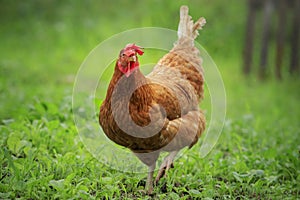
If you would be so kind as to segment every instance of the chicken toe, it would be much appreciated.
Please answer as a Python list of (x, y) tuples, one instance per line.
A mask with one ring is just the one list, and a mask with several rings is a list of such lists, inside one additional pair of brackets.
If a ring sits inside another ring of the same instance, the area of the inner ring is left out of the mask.
[(166, 177), (167, 173), (167, 172), (170, 168), (174, 168), (173, 162), (178, 152), (179, 151), (173, 151), (167, 156), (166, 156), (159, 169), (158, 173), (155, 180), (156, 185), (160, 179), (164, 176)]

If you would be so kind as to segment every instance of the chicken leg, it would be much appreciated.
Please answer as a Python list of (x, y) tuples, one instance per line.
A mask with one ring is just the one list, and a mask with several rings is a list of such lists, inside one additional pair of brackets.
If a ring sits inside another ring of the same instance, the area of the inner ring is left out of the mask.
[(153, 174), (156, 166), (156, 162), (153, 163), (153, 164), (149, 166), (148, 173), (147, 182), (146, 180), (146, 185), (145, 187), (149, 195), (152, 194), (153, 190)]
[(168, 156), (166, 156), (159, 169), (158, 173), (155, 180), (156, 185), (160, 179), (164, 176), (166, 177), (167, 173), (167, 172), (169, 169), (174, 167), (173, 163), (174, 159), (176, 156), (178, 152), (179, 151), (173, 151), (171, 152), (170, 152)]

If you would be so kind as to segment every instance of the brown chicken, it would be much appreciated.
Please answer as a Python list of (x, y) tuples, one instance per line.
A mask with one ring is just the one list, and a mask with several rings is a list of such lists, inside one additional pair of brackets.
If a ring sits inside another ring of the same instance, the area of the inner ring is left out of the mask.
[(165, 151), (170, 152), (168, 156), (162, 162), (155, 180), (156, 184), (173, 165), (173, 161), (179, 150), (185, 147), (191, 147), (197, 142), (199, 137), (205, 128), (205, 118), (198, 105), (203, 97), (204, 89), (204, 79), (202, 65), (202, 61), (199, 51), (194, 45), (194, 40), (198, 35), (198, 30), (203, 28), (206, 19), (201, 18), (194, 23), (189, 15), (187, 6), (180, 7), (180, 20), (178, 30), (178, 39), (173, 48), (162, 58), (158, 62), (151, 73), (144, 77), (139, 68), (138, 55), (143, 55), (144, 52), (142, 48), (133, 44), (128, 44), (120, 53), (115, 68), (113, 76), (110, 82), (106, 96), (100, 109), (99, 121), (105, 134), (113, 141), (118, 144), (128, 148), (145, 164), (149, 167), (149, 171), (146, 183), (147, 192), (152, 194), (153, 188), (153, 175), (160, 152)]

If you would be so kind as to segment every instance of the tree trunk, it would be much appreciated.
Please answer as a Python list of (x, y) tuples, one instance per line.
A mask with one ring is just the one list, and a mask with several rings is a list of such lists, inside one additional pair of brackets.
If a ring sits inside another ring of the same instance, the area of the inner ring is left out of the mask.
[(300, 27), (299, 22), (300, 24), (300, 0), (296, 0), (294, 1), (293, 20), (292, 30), (291, 39), (291, 55), (290, 72), (291, 74), (295, 73), (297, 70), (299, 73), (299, 67), (300, 69), (299, 62), (299, 41)]
[(273, 7), (273, 1), (271, 0), (265, 0), (264, 11), (263, 27), (262, 36), (262, 40), (261, 45), (262, 43), (261, 53), (260, 60), (261, 58), (259, 75), (261, 79), (265, 79), (266, 75), (267, 64), (268, 56), (269, 39), (270, 35), (271, 22), (271, 18)]
[(244, 50), (243, 54), (244, 60), (244, 64), (243, 71), (245, 75), (249, 75), (251, 70), (252, 60), (253, 47), (253, 43), (255, 24), (256, 11), (255, 0), (248, 0), (248, 12), (246, 29), (246, 33)]
[(286, 27), (286, 8), (287, 8), (286, 4), (286, 0), (279, 0), (279, 10), (278, 14), (279, 16), (277, 28), (277, 38), (276, 57), (275, 74), (277, 79), (281, 80), (282, 78), (282, 74), (281, 69), (284, 52), (284, 47)]

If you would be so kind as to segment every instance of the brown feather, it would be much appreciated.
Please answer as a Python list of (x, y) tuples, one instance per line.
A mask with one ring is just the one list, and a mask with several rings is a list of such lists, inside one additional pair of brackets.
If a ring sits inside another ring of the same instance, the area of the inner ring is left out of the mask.
[(194, 24), (191, 19), (187, 14), (186, 6), (183, 10), (178, 32), (179, 38), (173, 49), (161, 59), (150, 74), (145, 77), (137, 68), (129, 77), (125, 77), (116, 64), (115, 70), (109, 85), (106, 96), (100, 109), (99, 122), (105, 134), (112, 140), (118, 144), (128, 148), (135, 152), (142, 161), (149, 166), (155, 162), (158, 156), (160, 151), (170, 151), (179, 150), (185, 147), (192, 147), (198, 140), (205, 127), (205, 119), (204, 115), (198, 106), (199, 103), (204, 96), (204, 78), (202, 66), (202, 60), (198, 49), (193, 44), (193, 40), (198, 34), (198, 29), (202, 28), (205, 22), (203, 18), (200, 19)]

